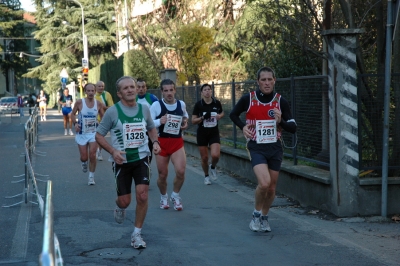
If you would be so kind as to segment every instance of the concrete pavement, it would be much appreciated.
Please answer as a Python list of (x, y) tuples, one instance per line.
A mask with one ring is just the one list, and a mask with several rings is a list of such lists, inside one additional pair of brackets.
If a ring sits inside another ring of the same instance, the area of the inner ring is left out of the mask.
[[(95, 178), (96, 186), (87, 186), (87, 174), (81, 171), (78, 150), (73, 136), (63, 136), (62, 116), (50, 109), (47, 121), (40, 123), (39, 140), (35, 147), (39, 155), (34, 155), (33, 164), (37, 178), (53, 180), (55, 232), (58, 236), (65, 265), (281, 265), (400, 265), (400, 224), (389, 222), (382, 223), (366, 217), (350, 217), (346, 219), (337, 219), (333, 216), (319, 212), (311, 208), (302, 208), (283, 196), (276, 198), (270, 214), (271, 233), (254, 233), (248, 229), (254, 202), (254, 184), (246, 183), (244, 178), (232, 176), (219, 170), (219, 180), (210, 186), (205, 186), (199, 160), (191, 156), (187, 157), (186, 181), (181, 192), (184, 208), (183, 212), (159, 209), (159, 193), (156, 184), (157, 171), (153, 161), (152, 167), (153, 179), (150, 186), (148, 214), (142, 232), (148, 248), (141, 250), (130, 248), (130, 235), (133, 228), (135, 202), (128, 208), (126, 221), (121, 225), (115, 223), (113, 216), (116, 196), (110, 162), (104, 161), (98, 162)], [(37, 205), (24, 203), (10, 208), (0, 208), (0, 265), (37, 265), (42, 243), (43, 221)], [(1, 206), (21, 201), (21, 196), (10, 200), (3, 197), (23, 192), (23, 183), (10, 183), (21, 178), (15, 176), (23, 174), (24, 158), (20, 156), (23, 151), (23, 127), (14, 118), (10, 123), (1, 123), (0, 128), (0, 180)], [(171, 193), (173, 169), (170, 165), (168, 194)], [(46, 183), (39, 182), (39, 191), (44, 196)], [(107, 160), (107, 153), (102, 156)]]

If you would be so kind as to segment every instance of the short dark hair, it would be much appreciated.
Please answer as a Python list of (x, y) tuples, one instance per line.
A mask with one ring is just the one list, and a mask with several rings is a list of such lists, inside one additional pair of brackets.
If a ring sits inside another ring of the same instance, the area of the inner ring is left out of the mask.
[(260, 68), (257, 72), (257, 80), (261, 79), (260, 78), (261, 71), (262, 72), (271, 72), (273, 77), (274, 78), (275, 78), (275, 74), (274, 70), (270, 67), (264, 67)]
[(129, 76), (123, 76), (121, 77), (117, 80), (115, 86), (116, 86), (116, 90), (118, 93), (120, 89), (119, 85), (120, 81), (124, 80), (125, 79), (130, 79), (134, 81), (134, 82), (136, 86), (136, 81), (133, 77)]
[(137, 82), (142, 82), (146, 83), (146, 82), (143, 78), (139, 78), (138, 77)]
[(160, 85), (161, 90), (163, 90), (163, 86), (166, 85), (174, 85), (174, 89), (176, 88), (175, 85), (175, 83), (170, 79), (163, 79), (160, 84)]
[(200, 91), (201, 91), (206, 87), (208, 86), (209, 87), (212, 89), (212, 86), (210, 84), (206, 83), (202, 85), (201, 84)]

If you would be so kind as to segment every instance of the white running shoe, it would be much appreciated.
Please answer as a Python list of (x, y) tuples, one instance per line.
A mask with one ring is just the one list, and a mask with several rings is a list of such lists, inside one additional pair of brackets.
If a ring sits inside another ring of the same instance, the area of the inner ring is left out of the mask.
[(88, 181), (88, 185), (95, 185), (94, 177), (90, 176), (89, 175)]
[(161, 197), (160, 204), (160, 208), (163, 209), (169, 209), (168, 199), (168, 195), (165, 197)]
[(44, 120), (42, 115), (41, 117), (41, 121), (43, 121)]
[(217, 174), (216, 168), (214, 169), (211, 168), (212, 165), (210, 163), (209, 168), (209, 174), (212, 180), (215, 181), (216, 181), (218, 177)]
[(43, 119), (44, 121), (48, 121), (46, 119), (46, 116), (44, 116)]
[(71, 129), (69, 131), (69, 135), (73, 136), (74, 135)]
[(97, 158), (99, 161), (103, 161), (103, 156), (102, 158), (101, 150), (98, 149), (97, 152)]
[(250, 230), (255, 231), (253, 232), (257, 232), (260, 231), (261, 221), (261, 214), (259, 213), (253, 213), (253, 217), (249, 225)]
[(211, 185), (211, 182), (209, 177), (207, 177), (209, 176), (205, 177), (204, 182), (205, 185)]
[(64, 134), (66, 137), (68, 134), (68, 133), (67, 129), (65, 129)]
[(136, 233), (138, 234), (132, 234), (131, 237), (131, 246), (135, 248), (136, 249), (146, 248), (146, 244), (143, 240), (140, 233)]
[(268, 220), (268, 215), (264, 215), (266, 216), (261, 216), (260, 231), (261, 232), (271, 232), (271, 230)]
[(171, 196), (170, 200), (172, 201), (174, 205), (174, 209), (178, 211), (179, 211), (183, 210), (182, 201), (181, 203), (181, 198), (179, 197), (173, 197)]
[(88, 168), (88, 163), (87, 162), (83, 162), (81, 163), (82, 169), (82, 170), (85, 174), (87, 172)]
[(126, 209), (122, 209), (118, 207), (116, 207), (114, 211), (114, 217), (116, 222), (120, 224), (122, 224), (125, 218), (126, 214)]

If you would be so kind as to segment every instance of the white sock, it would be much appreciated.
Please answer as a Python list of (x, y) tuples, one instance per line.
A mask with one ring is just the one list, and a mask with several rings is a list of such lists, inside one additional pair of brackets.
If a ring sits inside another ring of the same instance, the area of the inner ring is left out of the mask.
[(93, 177), (94, 179), (94, 172), (89, 172), (89, 177)]
[(163, 199), (167, 199), (168, 197), (168, 193), (167, 193), (164, 195), (161, 194), (161, 198)]
[(175, 197), (173, 198), (179, 197), (179, 193), (172, 192), (171, 197)]
[(134, 234), (141, 234), (141, 228), (139, 228), (135, 227), (133, 233)]

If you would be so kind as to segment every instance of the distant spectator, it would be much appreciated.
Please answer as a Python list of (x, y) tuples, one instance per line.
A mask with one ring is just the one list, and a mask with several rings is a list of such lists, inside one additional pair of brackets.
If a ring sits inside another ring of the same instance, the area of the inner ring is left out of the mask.
[(17, 95), (18, 99), (17, 102), (18, 106), (18, 110), (19, 110), (20, 117), (23, 117), (24, 116), (23, 111), (24, 103), (23, 105), (23, 100), (20, 94)]

